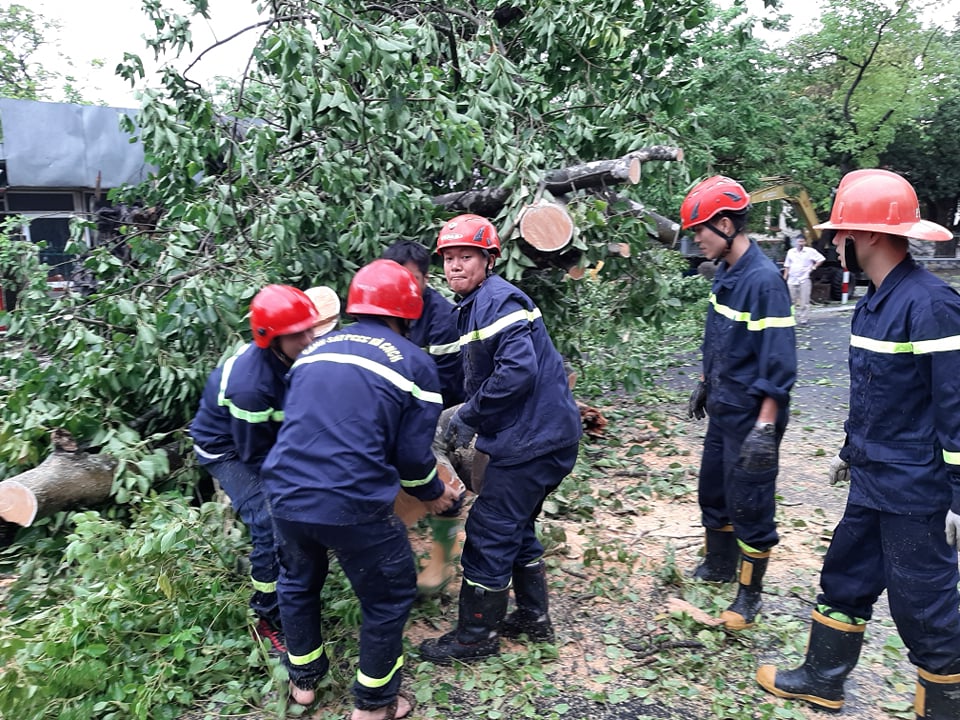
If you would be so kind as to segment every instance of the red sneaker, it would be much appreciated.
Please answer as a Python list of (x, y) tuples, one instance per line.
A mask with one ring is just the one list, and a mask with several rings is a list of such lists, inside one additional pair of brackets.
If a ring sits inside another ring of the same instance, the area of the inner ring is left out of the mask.
[(287, 650), (285, 643), (285, 639), (282, 630), (276, 627), (270, 622), (264, 618), (260, 618), (253, 632), (255, 640), (260, 642), (264, 639), (269, 640), (270, 644), (269, 653), (274, 656), (278, 656), (286, 654)]

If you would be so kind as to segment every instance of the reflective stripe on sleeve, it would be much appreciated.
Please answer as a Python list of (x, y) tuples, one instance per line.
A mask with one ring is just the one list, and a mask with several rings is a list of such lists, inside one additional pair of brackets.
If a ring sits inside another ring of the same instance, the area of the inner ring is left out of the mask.
[(537, 308), (531, 311), (521, 310), (510, 313), (500, 318), (493, 323), (483, 328), (477, 329), (460, 337), (460, 347), (470, 342), (483, 340), (492, 337), (507, 327), (518, 322), (525, 322), (532, 323), (538, 318), (542, 317), (542, 312)]
[(709, 300), (717, 313), (735, 322), (740, 322), (745, 324), (749, 331), (760, 331), (770, 328), (783, 328), (794, 327), (796, 324), (792, 308), (790, 316), (775, 316), (760, 318), (752, 320), (748, 311), (738, 311), (728, 306), (719, 303), (715, 294), (711, 293)]
[(218, 394), (218, 405), (228, 408), (231, 415), (236, 418), (254, 424), (273, 421), (281, 423), (284, 418), (283, 411), (271, 408), (261, 411), (249, 411), (237, 406), (225, 396), (229, 378), (236, 360), (250, 348), (249, 344), (243, 347), (226, 361), (221, 378)]
[(960, 452), (954, 452), (943, 449), (943, 456), (945, 463), (952, 465), (960, 466)]
[(902, 353), (925, 354), (954, 351), (960, 350), (960, 336), (951, 336), (943, 338), (910, 342), (899, 342), (878, 340), (862, 336), (851, 335), (850, 346), (883, 354), (898, 354)]
[(396, 371), (370, 359), (354, 355), (335, 353), (319, 353), (314, 355), (299, 358), (293, 365), (291, 371), (300, 365), (318, 362), (330, 362), (357, 366), (374, 373), (387, 380), (401, 390), (409, 393), (421, 401), (443, 405), (442, 394), (424, 390)]
[(423, 349), (429, 354), (435, 356), (442, 355), (454, 354), (460, 351), (460, 341), (439, 345), (431, 345)]
[(401, 655), (397, 660), (392, 670), (384, 678), (373, 678), (366, 675), (358, 669), (357, 676), (357, 682), (365, 687), (372, 688), (379, 688), (386, 685), (403, 665), (403, 656)]
[(425, 478), (417, 480), (405, 480), (401, 479), (401, 487), (419, 487), (431, 483), (437, 473), (436, 467)]

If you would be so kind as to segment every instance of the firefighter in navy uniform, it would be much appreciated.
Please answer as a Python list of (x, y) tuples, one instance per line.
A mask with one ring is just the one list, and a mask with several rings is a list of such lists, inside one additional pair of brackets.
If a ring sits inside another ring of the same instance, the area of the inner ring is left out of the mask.
[(691, 417), (709, 416), (699, 476), (698, 498), (706, 537), (705, 554), (693, 577), (714, 582), (740, 581), (735, 600), (720, 616), (727, 628), (737, 630), (752, 626), (761, 607), (762, 583), (771, 552), (779, 540), (774, 515), (779, 446), (788, 422), (790, 393), (796, 377), (795, 323), (789, 294), (776, 267), (745, 234), (750, 196), (738, 182), (723, 176), (714, 176), (693, 187), (680, 206), (683, 229), (693, 229), (695, 240), (706, 257), (720, 263), (713, 281), (702, 346), (702, 379), (691, 396), (688, 409)]
[(405, 526), (393, 512), (395, 497), (401, 488), (425, 502), (432, 513), (447, 510), (459, 497), (438, 478), (431, 445), (442, 404), (436, 370), (430, 358), (403, 336), (408, 322), (419, 317), (423, 303), (413, 276), (393, 261), (378, 260), (360, 269), (350, 284), (346, 311), (358, 322), (321, 338), (309, 346), (291, 368), (284, 420), (275, 445), (264, 464), (263, 475), (274, 513), (281, 569), (278, 585), (281, 613), (286, 633), (291, 698), (304, 706), (315, 701), (315, 686), (328, 670), (329, 660), (324, 649), (321, 616), (321, 591), (328, 573), (328, 548), (334, 552), (361, 604), (359, 670), (352, 688), (355, 701), (354, 720), (403, 717), (410, 713), (413, 703), (399, 692), (403, 662), (402, 633), (416, 594), (416, 569)]
[[(430, 256), (426, 248), (418, 243), (404, 240), (394, 243), (383, 252), (382, 257), (396, 262), (407, 268), (414, 276), (423, 295), (424, 305), (422, 316), (411, 323), (408, 338), (433, 358), (439, 374), (445, 409), (462, 403), (464, 398), (463, 377), (456, 312), (452, 303), (427, 284)], [(464, 510), (459, 506), (454, 514), (430, 515), (425, 519), (431, 530), (432, 540), (428, 562), (418, 575), (417, 588), (423, 595), (440, 592), (456, 574), (455, 559), (458, 552), (459, 532), (463, 525), (462, 514)]]
[(250, 306), (250, 321), (254, 342), (244, 346), (211, 374), (205, 386), (200, 405), (189, 429), (199, 462), (217, 481), (229, 497), (235, 511), (249, 530), (252, 547), (250, 557), (253, 592), (250, 605), (258, 619), (256, 633), (270, 641), (274, 652), (285, 653), (276, 588), (279, 570), (272, 522), (260, 475), (263, 462), (274, 443), (283, 416), (282, 409), (286, 392), (285, 375), (296, 357), (314, 338), (313, 327), (319, 317), (310, 299), (299, 289), (282, 285), (268, 285), (255, 296)]
[(850, 172), (840, 183), (829, 222), (817, 227), (836, 231), (834, 239), (845, 268), (866, 273), (871, 285), (854, 310), (850, 348), (850, 409), (846, 424), (847, 442), (831, 465), (831, 482), (849, 478), (850, 488), (846, 507), (825, 556), (805, 661), (796, 669), (783, 671), (763, 665), (756, 675), (761, 686), (776, 696), (801, 699), (821, 708), (838, 711), (844, 703), (843, 682), (856, 665), (874, 603), (886, 588), (891, 615), (918, 671), (915, 713), (926, 720), (957, 720), (960, 716), (960, 603), (957, 548), (960, 531), (960, 297), (950, 286), (918, 265), (909, 254), (908, 238), (943, 242), (952, 238), (948, 229), (920, 219), (918, 197), (909, 182), (893, 172), (873, 169)]
[[(490, 456), (482, 486), (466, 522), (466, 538), (461, 558), (463, 572), (457, 625), (450, 633), (421, 643), (422, 658), (439, 664), (480, 659), (499, 653), (499, 636), (516, 637), (525, 633), (531, 640), (552, 641), (554, 634), (548, 611), (547, 583), (542, 546), (536, 536), (535, 523), (545, 499), (574, 468), (583, 427), (561, 359), (546, 330), (539, 310), (523, 292), (491, 272), (501, 247), (497, 233), (490, 221), (475, 215), (460, 215), (444, 225), (437, 240), (447, 282), (459, 299), (459, 326), (467, 399), (451, 417), (446, 433), (455, 445), (466, 446), (476, 434), (476, 448)], [(514, 590), (516, 610), (505, 618), (511, 584)]]
[(382, 258), (394, 261), (405, 267), (412, 273), (420, 288), (424, 304), (422, 316), (410, 323), (408, 339), (429, 354), (436, 364), (441, 384), (441, 390), (445, 409), (461, 403), (464, 399), (463, 374), (459, 343), (460, 338), (457, 323), (457, 315), (454, 305), (439, 292), (427, 284), (430, 261), (429, 251), (423, 246), (413, 241), (400, 241), (388, 247), (383, 253)]

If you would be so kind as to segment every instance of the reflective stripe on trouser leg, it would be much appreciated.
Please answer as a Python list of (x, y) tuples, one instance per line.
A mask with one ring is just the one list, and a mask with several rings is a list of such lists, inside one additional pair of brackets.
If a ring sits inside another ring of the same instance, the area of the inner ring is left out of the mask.
[(279, 610), (276, 592), (276, 583), (279, 573), (276, 545), (276, 533), (268, 498), (258, 475), (247, 466), (235, 459), (206, 466), (208, 470), (230, 499), (234, 511), (248, 530), (251, 542), (250, 561), (254, 593), (249, 604), (257, 615), (273, 622), (279, 621)]
[(399, 691), (403, 661), (403, 630), (416, 596), (416, 568), (406, 528), (400, 519), (392, 514), (378, 522), (340, 528), (341, 533), (351, 537), (336, 548), (338, 559), (360, 602), (362, 618), (360, 633), (360, 651), (358, 672), (352, 690), (357, 708), (366, 710), (379, 708), (391, 702)]
[(286, 662), (291, 681), (300, 688), (312, 688), (326, 673), (329, 663), (324, 647), (321, 619), (322, 604), (321, 595), (329, 567), (327, 548), (322, 537), (317, 534), (318, 526), (277, 518), (276, 522), (278, 537), (278, 552), (281, 568), (278, 586), (281, 619), (288, 651)]

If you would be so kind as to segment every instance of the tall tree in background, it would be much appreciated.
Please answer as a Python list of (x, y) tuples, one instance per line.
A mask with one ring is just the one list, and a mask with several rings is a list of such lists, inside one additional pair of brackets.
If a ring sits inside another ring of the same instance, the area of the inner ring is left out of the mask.
[(917, 17), (921, 4), (902, 0), (893, 5), (876, 0), (826, 0), (820, 17), (821, 29), (798, 38), (787, 46), (785, 56), (794, 69), (783, 80), (809, 97), (816, 108), (822, 130), (820, 144), (827, 153), (828, 162), (843, 173), (856, 168), (876, 165), (879, 157), (890, 145), (899, 127), (931, 112), (938, 101), (936, 86), (944, 75), (955, 75), (958, 69), (956, 56), (947, 51), (942, 29), (923, 25)]
[(56, 26), (25, 6), (17, 4), (10, 4), (0, 8), (0, 95), (7, 97), (25, 99), (38, 99), (43, 97), (49, 83), (55, 76), (36, 63), (34, 56), (36, 52), (45, 42), (44, 34)]
[[(729, 9), (713, 9), (691, 45), (681, 51), (672, 66), (687, 83), (684, 94), (685, 112), (671, 120), (671, 129), (685, 149), (687, 165), (695, 172), (706, 174), (720, 173), (735, 177), (751, 189), (759, 187), (762, 177), (787, 175), (806, 186), (815, 197), (826, 195), (836, 178), (827, 171), (824, 181), (826, 155), (817, 145), (817, 111), (811, 99), (784, 80), (788, 66), (777, 51), (768, 47), (755, 33), (756, 18), (750, 17), (744, 7), (735, 5)], [(774, 21), (773, 28), (783, 29), (782, 17), (778, 24)]]

